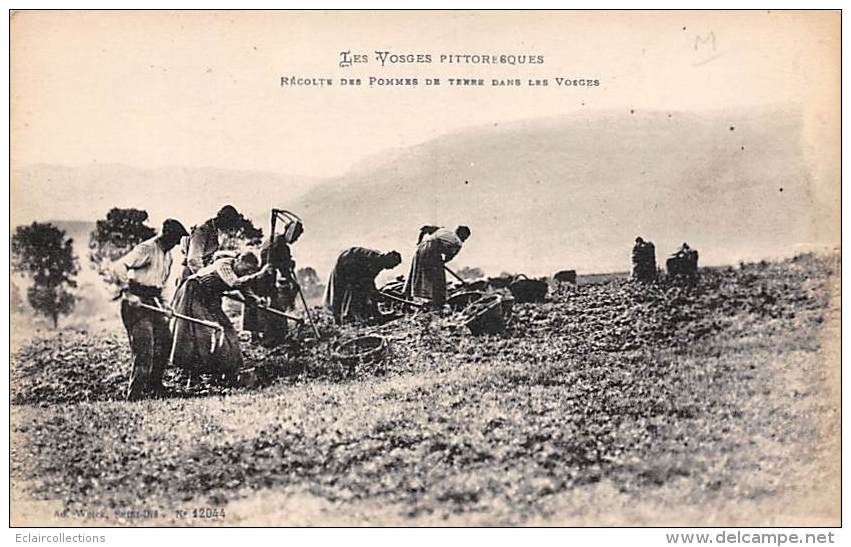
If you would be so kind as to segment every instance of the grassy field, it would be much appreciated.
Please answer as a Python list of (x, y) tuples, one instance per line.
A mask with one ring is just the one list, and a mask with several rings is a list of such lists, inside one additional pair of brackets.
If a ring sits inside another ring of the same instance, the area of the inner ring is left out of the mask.
[(180, 378), (172, 373), (173, 398), (132, 403), (117, 401), (126, 380), (127, 356), (123, 334), (72, 334), (32, 342), (12, 357), (12, 523), (116, 525), (618, 525), (839, 525), (839, 349), (838, 257), (802, 256), (785, 262), (703, 270), (695, 287), (663, 281), (645, 287), (617, 277), (588, 285), (555, 287), (547, 303), (519, 305), (505, 334), (473, 338), (451, 317), (412, 317), (384, 329), (393, 349), (385, 364), (345, 374), (328, 358), (326, 345), (303, 349), (294, 359), (249, 352), (248, 364), (274, 366), (288, 374), (264, 389), (191, 393), (179, 390)]

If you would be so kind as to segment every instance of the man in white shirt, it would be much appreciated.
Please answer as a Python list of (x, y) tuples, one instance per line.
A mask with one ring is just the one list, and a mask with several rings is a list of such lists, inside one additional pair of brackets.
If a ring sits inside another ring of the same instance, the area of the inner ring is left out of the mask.
[(170, 335), (167, 316), (142, 308), (140, 304), (162, 307), (162, 290), (169, 276), (173, 260), (170, 252), (188, 233), (181, 223), (173, 219), (166, 219), (160, 234), (137, 245), (126, 255), (114, 263), (114, 272), (121, 286), (123, 297), (121, 304), (121, 317), (127, 331), (133, 357), (133, 368), (127, 394), (127, 400), (138, 400), (147, 395), (155, 395), (163, 393), (162, 376), (170, 350)]

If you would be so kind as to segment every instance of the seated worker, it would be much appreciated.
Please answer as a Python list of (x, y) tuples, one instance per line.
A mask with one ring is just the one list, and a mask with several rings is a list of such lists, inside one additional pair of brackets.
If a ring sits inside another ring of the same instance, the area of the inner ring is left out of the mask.
[(175, 345), (173, 353), (173, 363), (190, 371), (194, 378), (202, 372), (212, 373), (232, 384), (243, 363), (237, 332), (222, 308), (222, 296), (227, 292), (239, 290), (248, 306), (256, 305), (260, 299), (247, 287), (251, 282), (269, 272), (268, 266), (258, 272), (258, 258), (252, 253), (242, 253), (235, 257), (219, 258), (182, 282), (173, 299), (173, 312), (217, 323), (224, 329), (222, 335), (219, 330), (175, 318), (172, 332)]
[(382, 270), (396, 268), (401, 262), (401, 255), (395, 251), (385, 253), (361, 247), (352, 247), (342, 252), (339, 256), (329, 278), (325, 296), (325, 305), (333, 314), (337, 325), (347, 321), (366, 322), (378, 316), (377, 301), (379, 293), (375, 285), (375, 279)]

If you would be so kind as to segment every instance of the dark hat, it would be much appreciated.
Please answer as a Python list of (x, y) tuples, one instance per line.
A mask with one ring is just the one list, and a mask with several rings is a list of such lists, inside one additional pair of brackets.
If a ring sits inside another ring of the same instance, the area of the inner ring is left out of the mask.
[(462, 225), (456, 228), (455, 233), (460, 239), (465, 240), (471, 235), (471, 231), (469, 227)]
[(218, 212), (215, 219), (222, 221), (234, 221), (239, 219), (239, 214), (235, 207), (231, 205), (224, 205)]
[(183, 237), (188, 236), (189, 234), (183, 225), (176, 219), (168, 218), (163, 222), (162, 229), (162, 234), (170, 236)]

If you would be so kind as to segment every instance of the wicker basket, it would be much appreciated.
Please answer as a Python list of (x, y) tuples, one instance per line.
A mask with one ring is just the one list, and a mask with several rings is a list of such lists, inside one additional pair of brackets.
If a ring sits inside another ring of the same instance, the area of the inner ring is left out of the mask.
[(508, 288), (518, 303), (535, 302), (544, 302), (548, 291), (548, 286), (547, 281), (531, 279), (522, 274), (516, 277), (514, 281), (509, 284)]
[(490, 334), (495, 334), (504, 331), (506, 325), (505, 318), (503, 311), (503, 299), (501, 295), (495, 294), (485, 296), (470, 304), (464, 311), (464, 325), (468, 327), (473, 335)]
[(388, 348), (388, 344), (385, 338), (377, 335), (370, 335), (359, 337), (336, 345), (332, 353), (333, 357), (341, 363), (351, 368), (357, 365), (380, 362), (386, 356)]
[(472, 303), (482, 298), (486, 293), (479, 291), (464, 291), (456, 293), (449, 297), (447, 302), (453, 311), (460, 311), (468, 307)]

